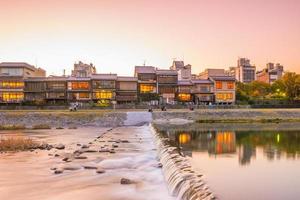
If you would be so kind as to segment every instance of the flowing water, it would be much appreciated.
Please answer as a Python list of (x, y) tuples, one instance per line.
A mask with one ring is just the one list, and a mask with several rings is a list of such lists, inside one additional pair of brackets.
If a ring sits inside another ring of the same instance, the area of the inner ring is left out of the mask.
[(195, 126), (191, 125), (188, 129), (178, 126), (175, 128), (165, 128), (160, 131), (162, 136), (170, 139), (169, 144), (169, 151), (175, 150), (175, 147), (180, 147), (180, 151), (185, 157), (180, 159), (185, 159), (190, 160), (191, 168), (195, 173), (205, 175), (195, 182), (201, 185), (207, 184), (215, 196), (219, 199), (231, 200), (240, 199), (289, 199), (287, 200), (299, 199), (300, 193), (300, 126), (292, 124), (279, 127), (281, 125), (270, 125), (266, 128), (262, 125), (249, 124), (246, 128), (239, 128), (239, 125), (229, 126), (223, 126), (217, 128), (211, 127), (206, 130), (200, 125)]

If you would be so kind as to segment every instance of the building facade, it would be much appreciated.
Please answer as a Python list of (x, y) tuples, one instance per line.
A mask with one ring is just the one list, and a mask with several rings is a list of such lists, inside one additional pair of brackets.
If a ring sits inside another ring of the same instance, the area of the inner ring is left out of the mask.
[(184, 61), (173, 61), (172, 66), (169, 68), (172, 70), (174, 70), (178, 72), (178, 80), (191, 80), (192, 78), (192, 74), (191, 70), (192, 66), (190, 64), (186, 65), (184, 65)]
[(71, 73), (71, 76), (76, 77), (90, 77), (93, 75), (91, 74), (96, 74), (96, 68), (92, 63), (90, 64), (86, 64), (80, 61), (79, 62), (74, 64), (74, 68)]
[(175, 95), (177, 87), (178, 75), (176, 70), (162, 70), (156, 69), (157, 83), (158, 93), (160, 97), (160, 101), (163, 105), (165, 103), (170, 104), (174, 104), (175, 100)]
[(277, 80), (281, 78), (282, 78), (283, 74), (284, 71), (283, 66), (278, 63), (275, 66), (274, 63), (267, 63), (266, 68), (262, 70), (257, 72), (256, 75), (256, 80), (270, 84), (274, 83)]
[(246, 58), (239, 58), (237, 62), (237, 67), (231, 67), (229, 72), (230, 74), (228, 75), (234, 76), (238, 82), (246, 83), (250, 83), (255, 80), (256, 76), (255, 77), (256, 71), (256, 67), (253, 65), (251, 65), (250, 60)]
[(236, 97), (235, 84), (235, 78), (231, 76), (214, 76), (209, 78), (213, 83), (214, 91), (214, 102), (218, 104), (234, 104), (235, 102)]
[(0, 63), (0, 103), (20, 103), (24, 101), (24, 91), (25, 85), (24, 81), (26, 78), (37, 77), (45, 77), (46, 73), (44, 69), (34, 67), (33, 65), (29, 65), (28, 63), (20, 62), (4, 62)]
[(116, 100), (118, 104), (131, 103), (133, 103), (137, 102), (138, 98), (137, 93), (138, 83), (138, 79), (135, 77), (129, 77), (119, 76), (117, 77), (116, 94)]

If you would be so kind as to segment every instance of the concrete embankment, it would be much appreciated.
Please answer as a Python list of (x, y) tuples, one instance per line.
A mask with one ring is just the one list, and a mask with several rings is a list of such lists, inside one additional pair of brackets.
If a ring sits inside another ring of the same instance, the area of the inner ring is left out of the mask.
[(194, 111), (180, 110), (164, 112), (153, 112), (153, 119), (157, 122), (163, 123), (167, 123), (171, 120), (177, 119), (177, 123), (181, 120), (188, 120), (191, 122), (195, 121), (211, 123), (218, 122), (248, 122), (246, 121), (253, 122), (257, 121), (266, 122), (272, 122), (273, 120), (284, 121), (300, 121), (300, 109), (207, 109), (203, 110), (198, 110)]

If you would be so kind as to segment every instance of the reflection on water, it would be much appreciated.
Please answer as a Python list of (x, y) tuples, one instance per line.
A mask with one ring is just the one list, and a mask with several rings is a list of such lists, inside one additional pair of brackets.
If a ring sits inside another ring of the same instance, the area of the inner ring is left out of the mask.
[(291, 158), (295, 159), (299, 158), (300, 148), (300, 131), (282, 131), (278, 132), (274, 131), (202, 131), (178, 132), (164, 132), (171, 138), (174, 145), (182, 147), (183, 151), (187, 155), (191, 155), (192, 151), (207, 152), (211, 156), (221, 156), (225, 154), (238, 154), (239, 163), (242, 165), (251, 164), (251, 159), (256, 157), (256, 151), (258, 147), (263, 148), (263, 153), (266, 159), (271, 160), (285, 158)]
[(178, 129), (167, 129), (167, 131), (162, 131), (163, 134), (171, 139), (171, 145), (180, 147), (184, 155), (189, 157), (194, 169), (205, 175), (205, 180), (218, 198), (231, 200), (242, 199), (299, 199), (300, 193), (299, 186), (300, 188), (300, 131), (253, 131), (229, 130), (189, 131), (178, 131)]

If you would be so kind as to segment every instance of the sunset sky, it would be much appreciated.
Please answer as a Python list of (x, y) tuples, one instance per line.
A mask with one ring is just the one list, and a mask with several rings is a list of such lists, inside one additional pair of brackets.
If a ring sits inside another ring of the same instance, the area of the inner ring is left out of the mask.
[(260, 70), (268, 62), (281, 62), (287, 70), (300, 72), (300, 0), (0, 0), (0, 62), (9, 61), (24, 61), (46, 69), (48, 75), (54, 74), (61, 75), (64, 68), (69, 73), (75, 61), (91, 62), (95, 64), (99, 73), (115, 72), (121, 75), (133, 75), (134, 65), (142, 65), (146, 59), (146, 64), (162, 68), (168, 68), (171, 64), (173, 58), (182, 59), (193, 66), (193, 72), (197, 73), (209, 67), (218, 68), (216, 67), (226, 68), (236, 65), (237, 57), (248, 57)]

